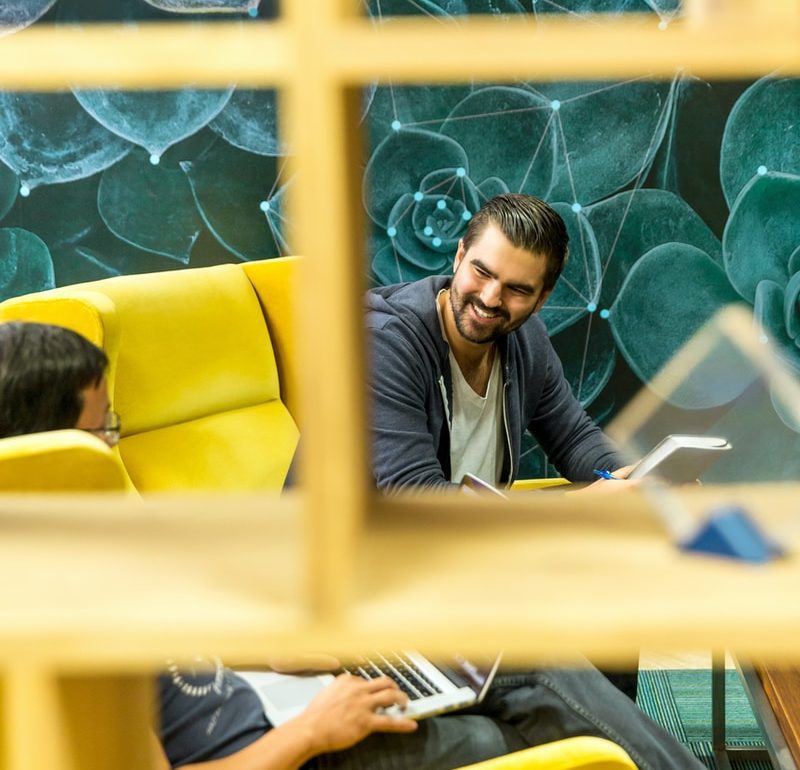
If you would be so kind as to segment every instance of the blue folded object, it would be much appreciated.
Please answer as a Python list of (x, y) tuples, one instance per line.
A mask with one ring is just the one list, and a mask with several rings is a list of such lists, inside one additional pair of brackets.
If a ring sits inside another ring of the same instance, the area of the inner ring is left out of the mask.
[(743, 508), (736, 506), (726, 506), (713, 510), (706, 521), (692, 538), (681, 545), (682, 550), (720, 555), (753, 563), (764, 563), (784, 555), (784, 549), (764, 533)]

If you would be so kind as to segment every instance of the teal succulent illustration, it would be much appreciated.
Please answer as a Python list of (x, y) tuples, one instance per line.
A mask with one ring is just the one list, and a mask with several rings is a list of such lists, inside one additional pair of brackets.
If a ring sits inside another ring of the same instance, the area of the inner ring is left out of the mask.
[[(427, 274), (449, 272), (458, 243), (472, 214), (491, 196), (508, 191), (532, 193), (550, 201), (564, 218), (571, 237), (571, 256), (564, 273), (542, 314), (552, 335), (560, 335), (587, 315), (598, 314), (606, 327), (614, 295), (603, 287), (620, 280), (626, 266), (640, 256), (633, 227), (638, 219), (657, 207), (648, 191), (635, 198), (600, 205), (620, 189), (640, 185), (653, 162), (668, 125), (674, 101), (675, 84), (640, 81), (620, 83), (530, 84), (441, 90), (438, 102), (429, 90), (420, 101), (389, 85), (378, 88), (369, 118), (371, 136), (380, 138), (365, 168), (365, 209), (376, 226), (372, 262), (373, 278), (380, 283), (411, 280)], [(601, 378), (596, 377), (597, 368), (576, 367), (574, 386), (586, 405), (592, 402), (613, 371), (614, 340), (598, 323), (593, 348), (613, 364), (600, 366)], [(680, 237), (696, 237), (720, 251), (715, 239), (696, 217), (695, 230), (687, 225)], [(693, 213), (678, 199), (664, 191), (661, 203), (678, 209), (685, 218)], [(656, 244), (679, 235), (671, 231), (649, 236)], [(616, 231), (622, 221), (628, 222), (627, 237), (621, 243)]]
[[(744, 91), (730, 112), (721, 141), (720, 178), (730, 209), (723, 231), (720, 257), (699, 240), (685, 241), (700, 248), (690, 252), (646, 254), (629, 266), (625, 284), (620, 289), (611, 317), (622, 313), (638, 326), (638, 334), (624, 332), (621, 324), (617, 336), (628, 360), (644, 382), (720, 305), (735, 301), (748, 303), (762, 329), (764, 342), (771, 341), (785, 361), (800, 374), (800, 308), (798, 304), (800, 281), (800, 221), (797, 216), (800, 204), (800, 80), (764, 78)], [(668, 297), (675, 303), (675, 312), (668, 331), (658, 308)], [(657, 360), (649, 361), (646, 350), (660, 350)]]
[[(751, 308), (764, 341), (773, 343), (786, 363), (800, 373), (800, 81), (775, 75), (750, 83), (709, 83), (687, 76), (667, 80), (636, 78), (623, 81), (464, 83), (443, 86), (378, 83), (363, 87), (362, 127), (365, 138), (363, 202), (369, 224), (365, 271), (376, 285), (450, 272), (457, 246), (471, 217), (488, 198), (506, 191), (531, 193), (549, 201), (564, 218), (571, 240), (570, 258), (555, 291), (541, 312), (577, 397), (598, 420), (610, 418), (718, 308), (737, 301)], [(51, 94), (0, 93), (0, 297), (114, 275), (267, 258), (291, 253), (284, 201), (292, 182), (285, 169), (292, 138), (280, 136), (276, 92), (230, 86), (214, 91), (133, 92), (77, 89)], [(35, 23), (82, 24), (97, 20), (136, 24), (150, 20), (213, 23), (216, 18), (246, 24), (278, 15), (275, 0), (13, 0), (0, 11), (6, 33)], [(664, 30), (680, 13), (680, 0), (364, 0), (363, 7), (377, 29), (397, 15), (428, 15), (445, 25), (463, 23), (462, 15), (646, 14)], [(700, 388), (671, 397), (679, 408), (695, 410), (719, 406)], [(550, 473), (535, 445), (527, 443), (524, 474)], [(788, 425), (792, 419), (776, 405), (779, 420)]]

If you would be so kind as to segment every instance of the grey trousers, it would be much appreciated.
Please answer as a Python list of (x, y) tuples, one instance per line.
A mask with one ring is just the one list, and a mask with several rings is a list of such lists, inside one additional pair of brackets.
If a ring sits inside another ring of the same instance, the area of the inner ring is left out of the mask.
[(414, 734), (374, 734), (351, 749), (318, 757), (310, 766), (321, 770), (449, 770), (540, 744), (575, 736), (595, 736), (609, 739), (625, 749), (640, 770), (705, 770), (705, 766), (691, 755), (675, 738), (651, 720), (627, 697), (618, 690), (596, 669), (588, 667), (582, 669), (505, 672), (498, 675), (483, 703), (471, 709), (423, 720)]

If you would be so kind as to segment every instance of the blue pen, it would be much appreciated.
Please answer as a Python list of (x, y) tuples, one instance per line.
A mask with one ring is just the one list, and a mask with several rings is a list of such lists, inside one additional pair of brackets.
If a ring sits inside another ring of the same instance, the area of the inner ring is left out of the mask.
[(614, 475), (608, 470), (604, 470), (594, 469), (593, 472), (596, 475), (604, 479), (611, 480), (622, 480), (621, 478)]

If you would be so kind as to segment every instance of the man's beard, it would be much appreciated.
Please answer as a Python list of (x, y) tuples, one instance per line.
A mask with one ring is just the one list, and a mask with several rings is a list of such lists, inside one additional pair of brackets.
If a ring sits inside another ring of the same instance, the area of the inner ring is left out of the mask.
[[(451, 285), (449, 293), (450, 303), (457, 329), (463, 338), (470, 342), (477, 344), (486, 344), (494, 342), (504, 337), (525, 322), (530, 314), (521, 319), (517, 323), (512, 323), (508, 312), (502, 308), (495, 309), (487, 308), (476, 295), (472, 294), (463, 296), (457, 293)], [(502, 323), (484, 328), (476, 325), (469, 316), (469, 305), (473, 305), (480, 310), (495, 316)]]

